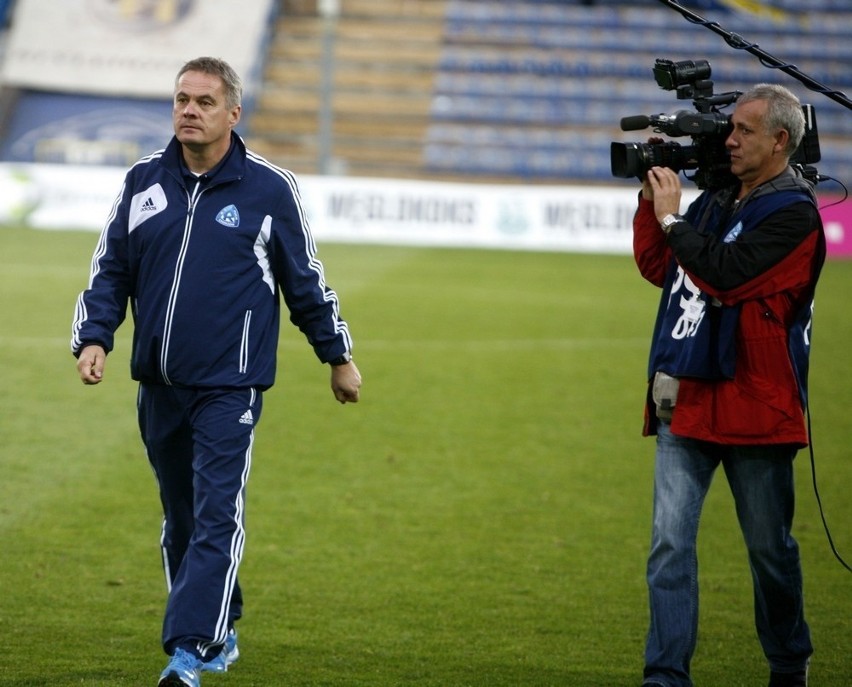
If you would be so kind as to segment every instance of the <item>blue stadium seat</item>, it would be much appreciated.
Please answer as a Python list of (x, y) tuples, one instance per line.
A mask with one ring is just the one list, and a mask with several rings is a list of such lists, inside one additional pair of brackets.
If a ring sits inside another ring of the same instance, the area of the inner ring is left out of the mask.
[[(831, 142), (823, 158), (836, 176), (852, 177), (852, 119), (845, 107), (803, 87), (792, 76), (768, 69), (752, 54), (730, 47), (719, 34), (688, 22), (678, 13), (653, 2), (559, 2), (543, 0), (449, 0), (443, 48), (435, 80), (430, 126), (424, 157), (431, 168), (483, 174), (508, 173), (531, 177), (568, 176), (589, 179), (609, 178), (609, 142), (619, 136), (624, 140), (643, 140), (651, 132), (619, 132), (618, 123), (623, 116), (693, 109), (692, 102), (679, 100), (674, 93), (661, 92), (653, 80), (652, 69), (655, 59), (707, 59), (712, 63), (716, 94), (742, 88), (761, 81), (777, 81), (791, 87), (804, 101), (816, 105), (820, 132)], [(773, 6), (785, 11), (780, 20), (736, 12), (720, 5), (705, 9), (724, 25), (768, 53), (797, 66), (815, 80), (838, 90), (852, 86), (852, 45), (847, 36), (852, 10), (840, 11), (829, 0), (775, 1)]]

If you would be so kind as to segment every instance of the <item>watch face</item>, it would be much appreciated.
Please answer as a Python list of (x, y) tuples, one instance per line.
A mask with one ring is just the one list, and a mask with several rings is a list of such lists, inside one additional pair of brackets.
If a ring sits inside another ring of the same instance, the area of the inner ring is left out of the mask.
[(662, 230), (667, 234), (669, 233), (674, 224), (675, 224), (682, 220), (679, 216), (670, 214), (665, 216), (660, 224)]

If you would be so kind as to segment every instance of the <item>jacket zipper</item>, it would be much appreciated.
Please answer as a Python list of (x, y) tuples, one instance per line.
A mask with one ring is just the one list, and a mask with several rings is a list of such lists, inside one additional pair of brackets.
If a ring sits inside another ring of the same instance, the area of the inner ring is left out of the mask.
[(174, 314), (181, 277), (192, 230), (194, 212), (198, 201), (203, 192), (200, 186), (200, 182), (197, 182), (191, 194), (187, 192), (188, 204), (183, 236), (176, 264), (165, 317), (163, 337), (163, 342), (160, 359), (160, 370), (165, 384), (172, 385), (167, 372), (168, 357)]

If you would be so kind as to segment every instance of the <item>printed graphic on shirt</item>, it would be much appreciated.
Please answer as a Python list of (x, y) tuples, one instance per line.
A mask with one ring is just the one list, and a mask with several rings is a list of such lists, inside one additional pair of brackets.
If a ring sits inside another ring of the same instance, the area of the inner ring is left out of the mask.
[(221, 209), (215, 218), (217, 222), (227, 227), (235, 228), (239, 227), (240, 221), (240, 216), (238, 210), (235, 205), (231, 204)]
[(673, 339), (679, 340), (694, 336), (704, 316), (706, 303), (701, 297), (701, 290), (693, 283), (680, 266), (677, 267), (677, 275), (672, 286), (670, 298), (678, 297), (682, 313), (677, 320), (671, 333)]
[(723, 239), (723, 243), (729, 243), (734, 242), (743, 230), (743, 225), (741, 221), (740, 221), (727, 233)]
[(812, 300), (810, 304), (809, 311), (809, 315), (803, 329), (803, 336), (805, 347), (809, 350), (811, 343), (811, 334), (813, 322), (814, 308), (814, 301)]
[(136, 194), (131, 198), (128, 225), (128, 234), (136, 228), (147, 220), (165, 210), (168, 205), (166, 195), (161, 185), (157, 183), (147, 189)]

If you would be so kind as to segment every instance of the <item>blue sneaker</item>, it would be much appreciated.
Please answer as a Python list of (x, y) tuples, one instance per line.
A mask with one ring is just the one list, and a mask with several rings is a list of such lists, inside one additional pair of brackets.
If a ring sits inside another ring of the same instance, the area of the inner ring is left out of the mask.
[(240, 653), (237, 643), (237, 636), (236, 631), (232, 629), (228, 634), (221, 652), (214, 658), (208, 662), (204, 662), (201, 667), (202, 671), (219, 673), (227, 671), (229, 666), (235, 662), (239, 657)]
[(178, 648), (161, 674), (157, 687), (200, 687), (200, 674), (203, 662), (193, 654), (182, 649)]

